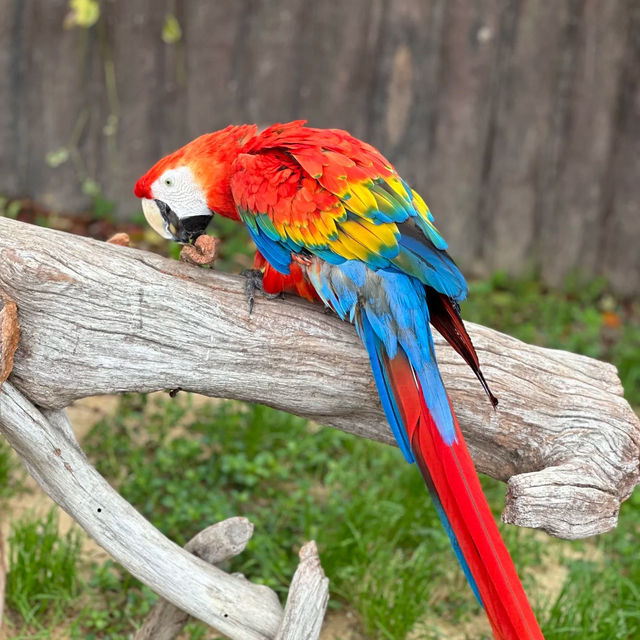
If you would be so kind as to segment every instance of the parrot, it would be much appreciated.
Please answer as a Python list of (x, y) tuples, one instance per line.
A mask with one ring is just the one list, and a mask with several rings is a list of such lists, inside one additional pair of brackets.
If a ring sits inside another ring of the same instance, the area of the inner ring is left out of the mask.
[(469, 585), (486, 613), (496, 640), (531, 640), (544, 638), (490, 510), (439, 371), (431, 328), (431, 324), (471, 367), (495, 407), (497, 402), (484, 379), (476, 352), (462, 320), (459, 305), (469, 291), (463, 275), (447, 251), (448, 246), (424, 200), (376, 148), (340, 129), (314, 129), (301, 120), (275, 124), (260, 131), (255, 124), (231, 125), (216, 132), (204, 134), (159, 160), (137, 182), (134, 189), (149, 225), (164, 238), (187, 244), (202, 234), (215, 214), (244, 223), (257, 249), (254, 266), (261, 271), (264, 292), (275, 294), (286, 290), (323, 303), (341, 318), (352, 323), (366, 350), (382, 408), (405, 461), (417, 464)]

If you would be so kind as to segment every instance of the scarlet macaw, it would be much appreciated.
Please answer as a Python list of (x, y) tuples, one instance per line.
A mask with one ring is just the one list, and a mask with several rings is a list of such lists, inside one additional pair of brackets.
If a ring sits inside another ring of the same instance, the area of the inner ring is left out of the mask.
[(466, 281), (446, 251), (447, 244), (435, 226), (433, 216), (424, 202), (376, 149), (341, 130), (308, 128), (300, 121), (273, 125), (260, 133), (255, 125), (231, 126), (198, 138), (157, 162), (134, 186), (149, 224), (164, 237), (187, 243), (203, 233), (214, 213), (244, 222), (259, 251), (255, 264), (264, 267), (264, 289), (272, 293), (291, 288), (307, 298), (318, 297), (342, 318), (352, 321), (367, 350), (382, 406), (405, 460), (417, 463), (464, 572), (478, 600), (484, 606), (496, 638), (507, 640), (539, 639), (543, 637), (488, 506), (439, 373), (429, 323), (433, 324), (474, 370), (495, 406), (496, 401), (484, 381), (475, 351), (461, 319), (458, 304), (467, 294)]

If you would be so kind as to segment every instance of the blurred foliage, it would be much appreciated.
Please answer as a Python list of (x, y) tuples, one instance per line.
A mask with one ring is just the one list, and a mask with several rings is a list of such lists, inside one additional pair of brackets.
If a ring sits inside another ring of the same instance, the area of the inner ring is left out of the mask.
[(79, 581), (77, 571), (80, 550), (81, 546), (79, 532), (73, 528), (64, 536), (59, 536), (57, 510), (51, 509), (43, 520), (32, 516), (12, 523), (9, 538), (10, 553), (6, 589), (6, 601), (13, 611), (17, 612), (27, 624), (41, 626), (47, 618), (58, 617), (71, 607), (79, 592)]
[(20, 212), (22, 208), (22, 200), (12, 200), (4, 196), (0, 196), (0, 216), (9, 218), (13, 219), (17, 219)]
[(64, 20), (64, 27), (67, 28), (79, 27), (84, 28), (89, 28), (96, 24), (100, 17), (100, 5), (98, 0), (69, 0), (69, 11)]
[(162, 30), (162, 40), (167, 44), (175, 44), (181, 40), (182, 36), (182, 30), (180, 24), (175, 15), (171, 14), (166, 14)]
[(569, 278), (562, 289), (554, 290), (542, 285), (537, 278), (516, 278), (500, 272), (488, 279), (470, 282), (469, 298), (461, 305), (464, 319), (491, 327), (530, 343), (571, 351), (611, 362), (618, 367), (627, 399), (636, 407), (640, 406), (640, 300), (619, 300), (609, 293), (604, 279), (585, 280), (575, 276)]
[(0, 505), (9, 498), (23, 489), (22, 478), (23, 474), (22, 469), (18, 463), (9, 445), (4, 439), (0, 439)]
[(45, 161), (48, 166), (52, 168), (56, 168), (60, 166), (68, 161), (70, 156), (69, 151), (66, 147), (60, 147), (54, 150), (53, 150), (46, 154)]

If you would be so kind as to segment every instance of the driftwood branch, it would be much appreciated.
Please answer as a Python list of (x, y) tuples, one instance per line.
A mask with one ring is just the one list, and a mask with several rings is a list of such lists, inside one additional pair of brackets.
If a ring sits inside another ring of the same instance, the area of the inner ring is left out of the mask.
[(301, 548), (299, 555), (301, 561), (292, 581), (288, 595), (282, 625), (275, 640), (315, 640), (319, 637), (329, 597), (328, 581), (320, 564), (316, 543), (311, 541)]
[[(17, 302), (22, 333), (10, 381), (39, 407), (62, 408), (78, 398), (95, 394), (180, 388), (212, 396), (261, 402), (361, 436), (393, 442), (378, 403), (365, 354), (351, 326), (300, 300), (258, 300), (253, 315), (248, 315), (242, 279), (174, 262), (152, 254), (0, 219), (0, 290)], [(438, 358), (444, 379), (479, 471), (509, 482), (504, 519), (515, 524), (537, 527), (564, 538), (584, 537), (614, 528), (620, 502), (628, 497), (638, 480), (640, 430), (638, 419), (624, 399), (615, 367), (583, 356), (531, 346), (487, 328), (469, 324), (487, 378), (501, 404), (494, 412), (476, 381), (457, 354), (437, 338)]]
[[(212, 565), (218, 565), (241, 553), (245, 548), (253, 533), (253, 525), (248, 519), (240, 517), (233, 517), (210, 526), (196, 534), (185, 546), (185, 550)], [(134, 636), (134, 640), (172, 640), (177, 637), (192, 616), (177, 607), (167, 600), (161, 598), (154, 606), (148, 615), (144, 624)]]
[(283, 612), (275, 593), (268, 588), (227, 574), (171, 542), (149, 523), (104, 480), (87, 460), (76, 441), (65, 412), (52, 410), (45, 416), (7, 381), (0, 394), (0, 430), (18, 454), (27, 469), (45, 491), (120, 563), (162, 597), (170, 601), (184, 611), (206, 622), (232, 639), (262, 640), (274, 638), (281, 624)]

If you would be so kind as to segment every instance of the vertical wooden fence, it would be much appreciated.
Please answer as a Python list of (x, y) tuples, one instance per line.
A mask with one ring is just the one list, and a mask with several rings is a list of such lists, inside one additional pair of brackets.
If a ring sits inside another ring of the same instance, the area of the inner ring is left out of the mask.
[(465, 268), (482, 274), (501, 267), (515, 272), (537, 267), (548, 282), (559, 284), (571, 270), (607, 277), (621, 294), (640, 293), (640, 0), (193, 0), (99, 0), (100, 19), (92, 27), (63, 28), (69, 9), (68, 0), (0, 0), (0, 194), (31, 197), (48, 207), (68, 211), (87, 209), (95, 192), (116, 203), (119, 216), (128, 216), (138, 207), (131, 191), (135, 179), (159, 156), (200, 133), (234, 122), (252, 121), (260, 124), (306, 117), (315, 126), (343, 127), (379, 146), (428, 200), (458, 259)]

